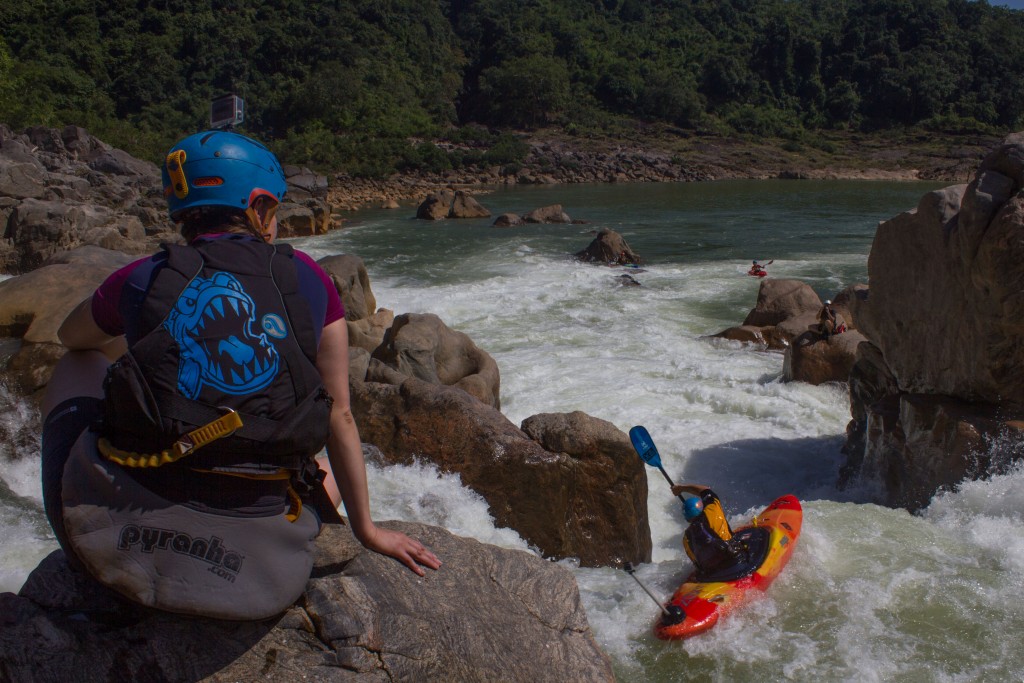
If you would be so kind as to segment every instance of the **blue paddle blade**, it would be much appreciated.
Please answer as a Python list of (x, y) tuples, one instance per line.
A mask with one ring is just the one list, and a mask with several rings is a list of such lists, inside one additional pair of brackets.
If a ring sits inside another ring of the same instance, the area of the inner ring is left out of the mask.
[(648, 464), (660, 468), (662, 467), (660, 456), (652, 439), (645, 427), (641, 426), (634, 426), (629, 430), (629, 435), (634, 448), (640, 457)]

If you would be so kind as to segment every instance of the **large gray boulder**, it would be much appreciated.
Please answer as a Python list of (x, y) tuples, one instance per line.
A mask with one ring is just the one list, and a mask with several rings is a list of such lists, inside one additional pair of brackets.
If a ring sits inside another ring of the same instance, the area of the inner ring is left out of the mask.
[(57, 336), (57, 331), (69, 312), (83, 300), (114, 270), (130, 261), (131, 256), (95, 247), (83, 247), (72, 251), (55, 254), (51, 263), (26, 274), (0, 281), (0, 336), (20, 339), (18, 349), (8, 358), (0, 360), (0, 380), (19, 395), (38, 401), (56, 363), (65, 351)]
[(747, 315), (742, 325), (729, 328), (711, 336), (746, 343), (751, 343), (771, 350), (785, 350), (800, 337), (803, 344), (811, 344), (817, 341), (817, 336), (808, 336), (807, 332), (815, 326), (822, 302), (811, 286), (802, 281), (791, 279), (764, 278), (760, 281), (756, 305)]
[(373, 358), (405, 377), (415, 377), (433, 384), (457, 387), (492, 408), (500, 409), (500, 375), (497, 364), (491, 356), (480, 348), (465, 334), (451, 329), (437, 315), (407, 313), (395, 317), (381, 343), (372, 353)]
[(822, 306), (822, 301), (810, 286), (803, 281), (791, 279), (763, 278), (760, 283), (756, 304), (744, 320), (743, 325), (761, 326), (778, 325), (789, 319), (808, 314), (816, 315)]
[(555, 204), (532, 210), (522, 216), (523, 221), (527, 223), (572, 223), (572, 219), (563, 209), (562, 204)]
[(346, 320), (352, 321), (370, 317), (376, 310), (376, 299), (372, 291), (368, 273), (362, 259), (355, 255), (343, 254), (322, 258), (317, 262), (332, 279), (344, 305)]
[(417, 209), (416, 218), (435, 221), (450, 218), (483, 218), (488, 217), (492, 214), (476, 200), (469, 192), (462, 190), (443, 189), (439, 191), (430, 193), (420, 204)]
[(438, 527), (392, 522), (382, 526), (399, 529), (422, 540), (444, 561), (443, 567), (420, 578), (394, 560), (363, 549), (345, 527), (326, 526), (317, 543), (318, 555), (303, 597), (282, 616), (259, 622), (230, 622), (180, 616), (131, 605), (67, 568), (61, 551), (54, 551), (32, 574), (19, 594), (0, 593), (0, 680), (75, 683), (126, 680), (159, 682), (202, 681), (309, 681), (313, 682), (460, 681), (614, 681), (610, 660), (600, 650), (589, 627), (573, 577), (566, 569), (523, 551), (504, 549), (457, 537)]
[(604, 228), (598, 232), (589, 245), (582, 250), (574, 254), (575, 258), (585, 262), (615, 264), (639, 264), (641, 260), (638, 254), (633, 251), (623, 237), (618, 233), (608, 228)]
[(860, 343), (867, 341), (863, 335), (854, 330), (824, 339), (813, 332), (807, 332), (793, 341), (784, 352), (783, 381), (798, 381), (816, 385), (828, 382), (847, 382), (857, 356), (857, 349)]
[(583, 566), (619, 566), (626, 561), (635, 563), (651, 561), (651, 542), (646, 502), (647, 482), (642, 463), (636, 456), (627, 436), (609, 423), (579, 412), (528, 418), (520, 429), (493, 408), (451, 387), (433, 385), (413, 377), (399, 383), (350, 382), (352, 406), (362, 439), (379, 447), (386, 462), (409, 464), (421, 459), (436, 464), (441, 471), (458, 473), (464, 485), (479, 493), (487, 502), (496, 525), (514, 530), (549, 559), (577, 558)]
[(954, 485), (965, 476), (983, 476), (991, 471), (988, 464), (1016, 460), (1020, 433), (1015, 426), (1024, 413), (1024, 337), (1018, 322), (1024, 314), (1024, 228), (1024, 136), (1015, 133), (985, 158), (972, 181), (925, 194), (916, 208), (879, 224), (868, 262), (870, 295), (854, 304), (858, 325), (878, 351), (867, 349), (853, 370), (858, 382), (851, 384), (852, 420), (847, 432), (845, 479), (857, 473), (884, 482), (886, 503), (916, 508), (924, 505), (938, 487)]
[[(879, 224), (869, 259), (870, 297), (860, 316), (861, 329), (878, 345), (904, 391), (950, 395), (969, 400), (993, 400), (1024, 402), (1024, 338), (1017, 328), (1024, 306), (1020, 283), (1024, 282), (1024, 198), (1008, 195), (1020, 189), (1019, 181), (998, 173), (991, 166), (1007, 152), (997, 152), (984, 161), (972, 184), (949, 187), (926, 194), (915, 209)], [(1024, 139), (1013, 135), (1007, 145), (1024, 150)]]

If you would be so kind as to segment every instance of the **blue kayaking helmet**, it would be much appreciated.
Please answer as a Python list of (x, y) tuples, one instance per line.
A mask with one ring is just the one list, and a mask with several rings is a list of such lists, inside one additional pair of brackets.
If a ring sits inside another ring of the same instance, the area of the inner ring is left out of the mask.
[(684, 505), (684, 518), (689, 522), (694, 520), (702, 514), (704, 507), (702, 500), (698, 497), (690, 497), (685, 500)]
[(268, 196), (281, 203), (287, 188), (281, 165), (273, 153), (260, 143), (240, 134), (228, 131), (211, 130), (195, 134), (180, 141), (170, 150), (161, 169), (164, 191), (171, 219), (177, 221), (183, 212), (189, 209), (210, 206), (222, 206), (244, 211), (250, 208), (259, 196)]

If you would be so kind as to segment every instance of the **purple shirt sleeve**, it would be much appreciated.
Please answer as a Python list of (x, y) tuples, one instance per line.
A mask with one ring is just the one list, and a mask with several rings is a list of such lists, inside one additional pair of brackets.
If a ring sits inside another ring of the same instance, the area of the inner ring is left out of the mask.
[(124, 286), (131, 274), (142, 264), (152, 259), (152, 257), (145, 257), (129, 264), (116, 271), (105, 280), (94, 293), (91, 302), (91, 309), (92, 315), (99, 328), (105, 333), (112, 336), (118, 336), (124, 333), (124, 323), (120, 309), (121, 294)]
[(327, 305), (324, 322), (325, 328), (332, 323), (345, 317), (345, 309), (335, 286), (329, 275), (308, 255), (298, 250), (295, 250), (295, 256), (309, 266), (311, 270), (315, 273), (322, 283), (327, 296)]

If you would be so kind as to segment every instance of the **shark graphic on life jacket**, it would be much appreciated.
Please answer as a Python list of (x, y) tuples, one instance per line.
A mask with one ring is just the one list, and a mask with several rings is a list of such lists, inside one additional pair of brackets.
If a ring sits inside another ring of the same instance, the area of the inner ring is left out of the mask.
[(252, 328), (255, 318), (255, 303), (232, 273), (218, 272), (211, 278), (195, 277), (181, 293), (163, 325), (179, 346), (178, 388), (184, 396), (195, 400), (205, 384), (229, 395), (249, 395), (268, 385), (277, 374), (280, 362), (279, 353), (264, 333), (254, 336)]

